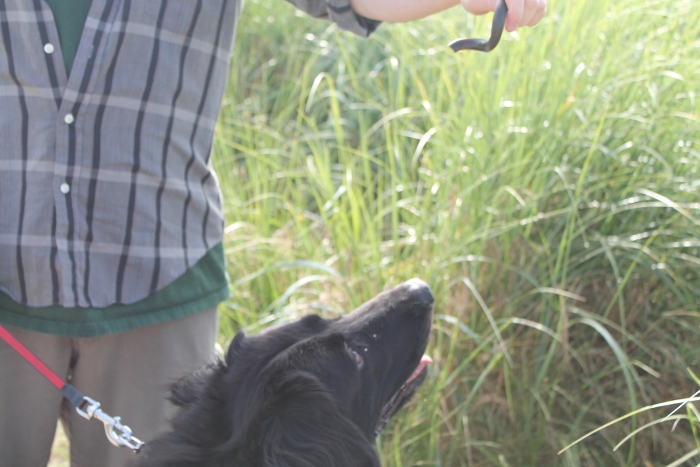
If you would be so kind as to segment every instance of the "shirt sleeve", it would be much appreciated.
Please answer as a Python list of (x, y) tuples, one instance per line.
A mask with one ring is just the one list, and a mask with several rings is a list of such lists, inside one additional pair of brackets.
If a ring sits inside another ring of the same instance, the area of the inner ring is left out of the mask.
[(340, 28), (354, 33), (363, 37), (368, 37), (381, 23), (381, 21), (370, 19), (362, 16), (355, 13), (351, 7), (350, 0), (287, 0), (291, 3), (314, 18), (326, 19), (336, 23)]

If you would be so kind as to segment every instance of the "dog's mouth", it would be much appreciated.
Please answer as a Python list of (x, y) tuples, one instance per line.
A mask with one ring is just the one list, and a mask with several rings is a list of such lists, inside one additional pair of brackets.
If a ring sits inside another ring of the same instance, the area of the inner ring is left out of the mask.
[(383, 428), (387, 425), (392, 416), (398, 412), (413, 396), (427, 375), (427, 366), (433, 363), (432, 357), (424, 354), (419, 363), (414, 371), (406, 381), (383, 408), (379, 420), (375, 429), (375, 436), (379, 434)]

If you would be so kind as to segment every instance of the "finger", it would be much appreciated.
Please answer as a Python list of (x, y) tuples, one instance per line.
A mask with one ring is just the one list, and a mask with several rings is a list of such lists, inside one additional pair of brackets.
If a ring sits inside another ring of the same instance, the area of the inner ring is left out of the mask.
[(534, 20), (539, 4), (539, 0), (524, 0), (523, 9), (523, 14), (521, 19), (517, 26), (519, 27), (529, 25)]
[(499, 1), (500, 0), (462, 0), (462, 3), (465, 9), (470, 13), (476, 15), (481, 15), (489, 13), (494, 11)]
[(524, 10), (524, 0), (507, 0), (506, 3), (508, 7), (508, 14), (506, 19), (506, 23), (505, 27), (508, 32), (512, 32), (516, 30), (520, 24), (523, 16)]
[(530, 26), (534, 26), (540, 22), (543, 19), (547, 12), (547, 5), (545, 0), (540, 0), (540, 1), (534, 15), (527, 25)]

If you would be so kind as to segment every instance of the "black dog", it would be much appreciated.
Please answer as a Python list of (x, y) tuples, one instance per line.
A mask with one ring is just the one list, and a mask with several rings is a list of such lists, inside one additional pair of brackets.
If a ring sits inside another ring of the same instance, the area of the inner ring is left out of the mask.
[(372, 447), (372, 441), (387, 422), (411, 397), (425, 378), (430, 357), (424, 356), (431, 326), (433, 297), (428, 285), (417, 279), (412, 279), (370, 300), (350, 314), (335, 320), (325, 320), (312, 314), (292, 323), (268, 329), (258, 335), (249, 336), (240, 332), (232, 341), (225, 360), (185, 378), (172, 387), (171, 401), (182, 408), (172, 422), (172, 430), (146, 445), (137, 465), (144, 467), (203, 466), (270, 467), (380, 467), (379, 459)]

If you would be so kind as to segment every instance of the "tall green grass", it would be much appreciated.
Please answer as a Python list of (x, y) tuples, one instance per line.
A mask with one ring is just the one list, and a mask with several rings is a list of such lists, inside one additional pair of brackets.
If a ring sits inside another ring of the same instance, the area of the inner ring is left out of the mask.
[[(436, 362), (418, 397), (386, 429), (377, 443), (385, 466), (665, 466), (697, 448), (687, 420), (653, 425), (613, 452), (613, 447), (629, 432), (668, 412), (641, 413), (596, 434), (557, 457), (557, 451), (586, 432), (639, 407), (691, 395), (697, 388), (685, 369), (700, 365), (700, 9), (694, 0), (551, 1), (548, 17), (536, 28), (505, 36), (495, 52), (453, 54), (445, 45), (458, 36), (488, 36), (489, 18), (474, 19), (458, 9), (410, 25), (384, 25), (368, 40), (358, 39), (324, 22), (302, 17), (285, 3), (248, 1), (239, 27), (231, 75), (215, 143), (214, 163), (224, 192), (227, 223), (225, 243), (234, 296), (223, 306), (223, 339), (244, 328), (251, 332), (313, 312), (329, 318), (350, 310), (385, 288), (417, 275), (431, 284), (436, 298), (434, 328), (429, 351)], [(700, 458), (692, 455), (687, 465), (698, 465)]]

